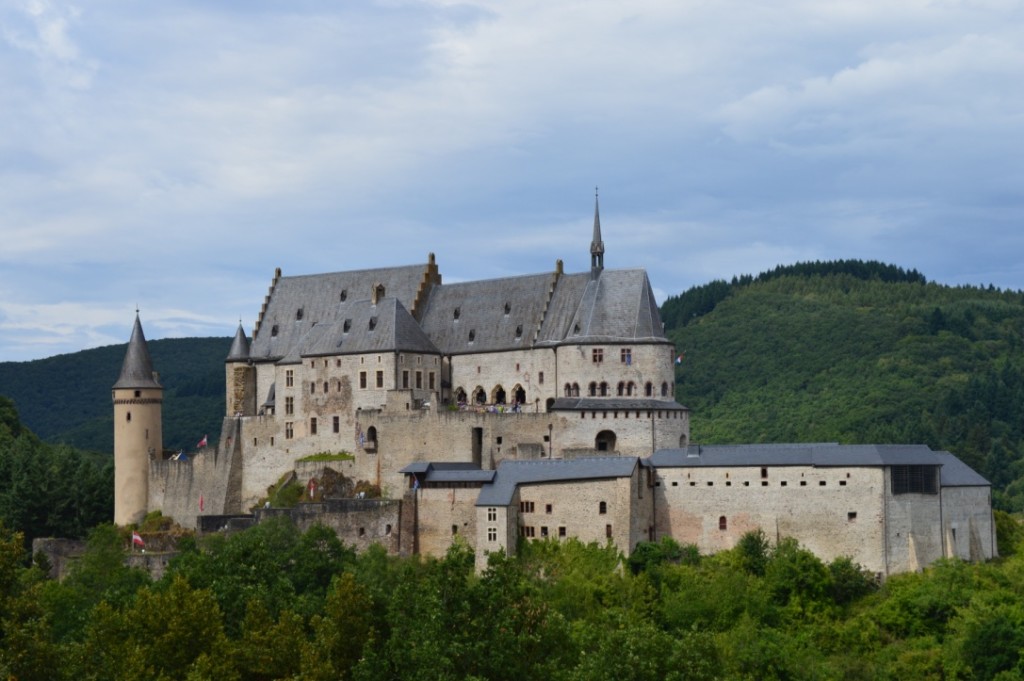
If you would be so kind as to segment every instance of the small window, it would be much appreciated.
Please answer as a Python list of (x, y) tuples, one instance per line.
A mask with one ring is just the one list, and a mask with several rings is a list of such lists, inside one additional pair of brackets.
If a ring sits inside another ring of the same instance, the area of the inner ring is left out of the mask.
[(496, 443), (497, 445), (501, 445), (503, 442), (503, 437), (501, 436), (497, 436), (496, 439)]
[(497, 529), (493, 527), (489, 527), (487, 531), (488, 539), (489, 542), (495, 542), (497, 539)]
[(521, 338), (522, 334), (522, 325), (518, 325), (516, 328), (515, 334), (515, 338), (517, 339)]
[(806, 486), (807, 482), (805, 480), (801, 480), (800, 482), (800, 486)]
[(783, 480), (784, 481), (780, 481), (780, 486), (782, 487), (786, 487), (787, 485), (787, 481)]
[(278, 334), (279, 330), (278, 324), (277, 326), (276, 324), (272, 326), (271, 331), (271, 336), (275, 338)]
[(761, 478), (767, 478), (768, 476), (768, 470), (765, 466), (760, 469), (761, 471)]
[(625, 364), (631, 365), (632, 356), (631, 355), (631, 348), (622, 348), (620, 351), (620, 361)]
[(671, 486), (675, 487), (678, 486), (678, 481), (672, 481)]
[(562, 538), (566, 537), (566, 529), (563, 525), (558, 528), (558, 536)]
[(848, 512), (847, 516), (848, 520), (848, 521), (852, 521), (856, 520), (857, 516), (857, 512)]
[(452, 524), (454, 525), (451, 525), (451, 533), (453, 536), (458, 534), (458, 527), (456, 524)]
[(507, 315), (510, 313), (511, 307), (509, 302), (505, 302), (504, 307), (504, 314)]
[(461, 313), (459, 306), (454, 309), (453, 315), (453, 319), (457, 321), (460, 317)]
[(371, 317), (368, 323), (368, 328), (371, 332), (375, 329), (377, 322), (377, 318), (375, 317)]
[(358, 530), (358, 536), (360, 537), (364, 537), (365, 535), (365, 528), (363, 527), (359, 527)]
[(468, 340), (470, 343), (474, 342), (475, 338), (475, 330), (470, 330), (468, 336)]
[(543, 385), (544, 381), (544, 373), (545, 372), (541, 371), (538, 374), (538, 383)]
[(719, 517), (719, 530), (723, 531), (727, 530), (727, 517), (723, 515)]
[(310, 435), (317, 435), (317, 418), (310, 418)]
[(293, 422), (285, 422), (285, 435), (286, 439), (292, 439), (294, 434), (294, 426)]
[(845, 480), (840, 480), (839, 483), (840, 486), (845, 486), (847, 485), (847, 481)]
[(343, 323), (343, 333), (347, 333), (349, 332), (351, 328), (352, 320), (350, 319), (345, 319)]
[(604, 501), (600, 501), (599, 504), (599, 514), (606, 514), (607, 512), (607, 503)]
[(593, 363), (603, 363), (603, 349), (599, 348), (592, 349), (592, 359)]
[(296, 314), (296, 320), (302, 320), (304, 315), (304, 311), (301, 307), (297, 309)]
[(825, 480), (821, 480), (820, 482), (819, 480), (819, 486), (826, 486), (826, 484), (827, 484)]
[(541, 526), (540, 536), (543, 537), (548, 537), (548, 527), (544, 526)]
[(376, 372), (376, 388), (384, 388), (384, 373), (381, 369)]
[(332, 421), (332, 429), (333, 433), (340, 433), (340, 420), (339, 416), (333, 416)]
[(489, 507), (487, 510), (487, 518), (488, 522), (496, 522), (497, 518), (496, 507)]
[(553, 509), (552, 504), (546, 504), (545, 509), (546, 514), (551, 514)]
[(608, 538), (612, 538), (613, 534), (612, 529), (612, 525), (610, 524), (606, 524), (606, 537)]
[(340, 302), (345, 302), (347, 299), (347, 290), (342, 290), (339, 295), (339, 298)]
[(141, 391), (139, 390), (135, 390), (134, 393), (134, 397), (136, 398), (140, 398), (141, 396)]
[(367, 371), (359, 371), (359, 386), (362, 390), (367, 388)]

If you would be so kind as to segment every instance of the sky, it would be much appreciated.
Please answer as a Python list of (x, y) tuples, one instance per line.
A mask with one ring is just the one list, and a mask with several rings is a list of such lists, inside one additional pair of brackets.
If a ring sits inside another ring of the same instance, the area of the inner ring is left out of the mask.
[(702, 283), (807, 260), (872, 259), (911, 268), (940, 283), (1024, 287), (1024, 1), (699, 0), (270, 1), (125, 3), (112, 1), (0, 0), (0, 361), (23, 361), (127, 341), (138, 308), (148, 338), (233, 335), (240, 320), (249, 334), (277, 266), (290, 275), (424, 263), (433, 251), (445, 282), (549, 272), (561, 258), (568, 272), (588, 270), (595, 187), (599, 187), (606, 268), (646, 267), (659, 301)]

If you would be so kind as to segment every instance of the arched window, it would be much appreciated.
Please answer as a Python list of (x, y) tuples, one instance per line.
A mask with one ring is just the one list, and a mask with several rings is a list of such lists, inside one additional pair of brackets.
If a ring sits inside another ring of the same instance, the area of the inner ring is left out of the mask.
[(600, 501), (599, 504), (599, 514), (606, 514), (607, 512), (607, 503), (604, 501)]
[(572, 388), (572, 396), (575, 397), (579, 397), (580, 393), (580, 389), (578, 383), (573, 383)]
[(492, 403), (497, 404), (506, 404), (506, 394), (504, 389), (501, 385), (497, 385), (492, 392)]
[(487, 400), (486, 391), (479, 385), (474, 392), (473, 398), (473, 402), (477, 404), (486, 404), (486, 398)]
[(377, 449), (379, 444), (377, 431), (374, 426), (370, 426), (366, 432), (366, 436), (365, 449)]
[(520, 385), (516, 385), (513, 389), (512, 393), (513, 393), (514, 402), (521, 405), (526, 403), (526, 393), (524, 388)]
[(588, 392), (589, 396), (597, 396), (597, 386), (596, 382), (591, 382), (588, 387)]
[(595, 439), (595, 449), (602, 452), (611, 452), (615, 451), (616, 441), (616, 436), (614, 432), (609, 430), (605, 430), (598, 433)]
[(727, 530), (727, 519), (725, 515), (719, 517), (719, 530), (723, 531)]
[(572, 388), (571, 384), (567, 383), (566, 383), (564, 387), (564, 393), (565, 397), (571, 397), (572, 395)]
[(467, 402), (467, 396), (465, 390), (461, 387), (458, 387), (455, 393), (456, 404), (462, 404)]
[(646, 382), (645, 385), (645, 396), (649, 397), (653, 396), (653, 386), (651, 382)]
[(619, 396), (623, 396), (625, 392), (625, 383), (621, 381), (620, 381), (617, 386), (617, 395)]
[(667, 382), (663, 382), (661, 386), (661, 396), (664, 397), (668, 396), (668, 390), (669, 390)]
[(546, 401), (546, 411), (549, 412), (551, 411), (553, 407), (555, 402), (554, 398), (548, 398)]
[(680, 436), (679, 445), (680, 448), (685, 448), (687, 445), (687, 437), (685, 434)]
[(608, 396), (608, 386), (607, 382), (602, 381), (600, 384), (600, 395), (603, 396)]
[(626, 384), (626, 396), (633, 396), (636, 389), (635, 383), (631, 381)]

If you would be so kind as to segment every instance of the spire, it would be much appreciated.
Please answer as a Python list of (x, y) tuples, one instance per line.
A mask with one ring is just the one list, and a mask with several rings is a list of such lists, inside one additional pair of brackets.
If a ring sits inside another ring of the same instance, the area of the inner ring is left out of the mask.
[(248, 339), (246, 337), (241, 321), (240, 321), (228, 355), (226, 361), (228, 362), (248, 360), (250, 355), (250, 348)]
[(593, 233), (592, 242), (590, 247), (592, 267), (592, 274), (599, 274), (603, 269), (603, 261), (605, 249), (601, 235), (598, 194), (597, 186), (595, 188), (595, 207)]
[(134, 326), (123, 363), (120, 375), (113, 387), (114, 389), (127, 388), (162, 388), (156, 378), (147, 344), (137, 310)]

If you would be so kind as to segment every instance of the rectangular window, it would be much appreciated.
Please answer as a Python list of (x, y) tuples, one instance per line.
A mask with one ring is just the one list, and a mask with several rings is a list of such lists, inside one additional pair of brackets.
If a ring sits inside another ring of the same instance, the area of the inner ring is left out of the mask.
[(294, 370), (286, 370), (286, 387), (292, 387), (294, 379)]
[(538, 383), (543, 385), (544, 381), (544, 373), (545, 372), (542, 371), (538, 372)]
[(543, 537), (548, 537), (548, 529), (545, 525), (541, 527), (540, 536)]
[(561, 537), (566, 537), (566, 529), (563, 525), (558, 528), (558, 536)]
[(311, 394), (315, 394), (316, 390), (316, 383), (314, 380), (310, 385), (311, 390)]
[(631, 365), (631, 348), (622, 348), (620, 351), (620, 361), (625, 364)]
[(912, 493), (933, 495), (938, 493), (937, 476), (938, 466), (918, 465), (908, 465), (904, 466), (891, 466), (892, 494), (896, 495)]
[(294, 412), (294, 398), (288, 395), (285, 399), (285, 415), (292, 415)]
[(488, 522), (496, 522), (497, 519), (496, 508), (490, 506), (487, 510), (487, 518)]
[(366, 371), (359, 371), (359, 386), (362, 390), (367, 388), (367, 375)]
[(428, 373), (428, 390), (435, 390), (435, 372), (432, 371)]
[(552, 504), (546, 504), (545, 509), (546, 514), (551, 514), (553, 509)]
[(603, 362), (603, 349), (597, 348), (592, 350), (592, 361), (595, 363), (599, 363)]
[(409, 370), (402, 370), (402, 389), (409, 389)]
[(607, 524), (605, 530), (606, 528), (606, 537), (611, 539), (612, 535), (612, 526), (611, 524)]
[(531, 538), (535, 536), (535, 528), (532, 526), (524, 526), (520, 528), (520, 535), (527, 538)]
[(340, 433), (340, 416), (334, 416), (332, 422), (332, 428), (334, 433)]
[(376, 388), (384, 388), (384, 372), (379, 369), (376, 373)]
[(310, 419), (310, 435), (317, 435), (317, 418), (314, 417)]
[(533, 513), (535, 505), (533, 501), (520, 501), (520, 513)]
[(422, 377), (422, 371), (416, 371), (415, 378), (416, 389), (422, 389), (423, 385)]
[(488, 542), (495, 542), (497, 539), (497, 529), (494, 527), (489, 527), (487, 531)]
[(293, 422), (285, 422), (285, 435), (286, 439), (293, 439)]

